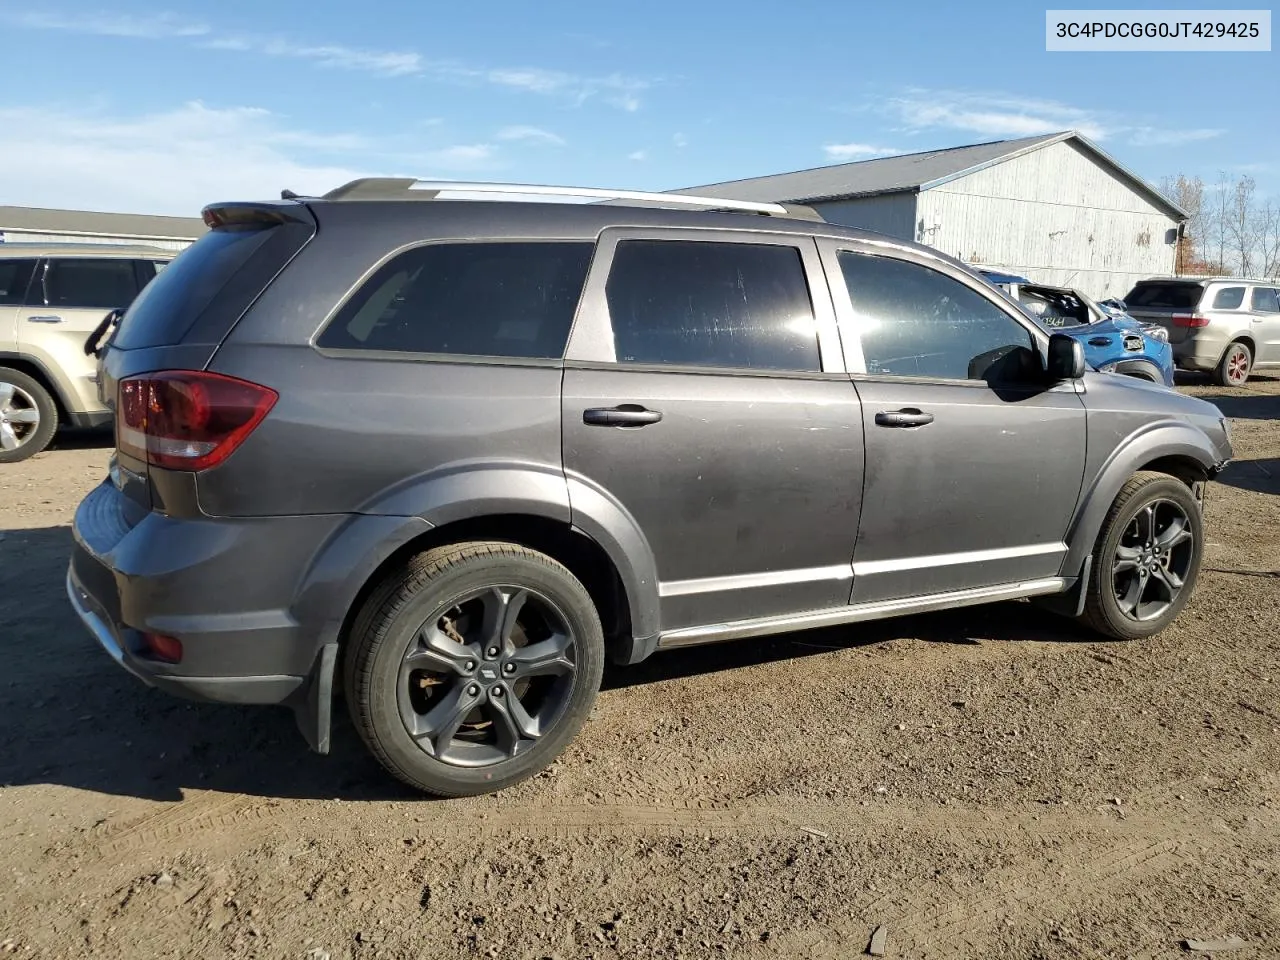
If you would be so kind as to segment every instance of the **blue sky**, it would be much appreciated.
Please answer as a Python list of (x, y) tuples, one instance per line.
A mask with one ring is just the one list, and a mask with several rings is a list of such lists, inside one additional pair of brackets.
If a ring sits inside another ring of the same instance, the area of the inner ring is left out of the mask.
[(1280, 65), (1273, 53), (1050, 54), (1044, 51), (1044, 8), (1012, 3), (912, 5), (841, 2), (744, 3), (649, 0), (642, 4), (539, 2), (414, 3), (384, 0), (337, 4), (224, 0), (216, 5), (0, 1), (6, 79), (0, 86), (0, 203), (194, 215), (211, 200), (276, 196), (281, 188), (319, 192), (357, 175), (378, 174), (665, 189), (872, 157), (1076, 128), (1151, 181), (1168, 174), (1252, 173), (1261, 194), (1280, 195), (1280, 128), (1275, 122)]

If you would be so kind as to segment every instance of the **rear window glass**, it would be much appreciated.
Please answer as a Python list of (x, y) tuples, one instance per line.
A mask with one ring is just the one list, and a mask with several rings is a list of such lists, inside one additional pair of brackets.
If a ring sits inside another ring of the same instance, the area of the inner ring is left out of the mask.
[(1192, 283), (1160, 282), (1144, 282), (1136, 285), (1124, 299), (1127, 305), (1132, 308), (1185, 309), (1191, 309), (1197, 306), (1204, 291), (1200, 284)]
[[(282, 234), (286, 227), (260, 229), (222, 228), (208, 232), (176, 258), (145, 286), (123, 318), (111, 342), (112, 347), (126, 350), (176, 344), (180, 342), (204, 311), (222, 294), (230, 279), (276, 234)], [(258, 295), (265, 284), (254, 284), (255, 289), (237, 290), (236, 317)]]
[(593, 242), (483, 242), (430, 244), (404, 252), (379, 268), (342, 309), (316, 340), (319, 347), (433, 354), (555, 359), (563, 354), (594, 246)]
[(1245, 287), (1225, 287), (1216, 291), (1212, 304), (1212, 309), (1223, 310), (1237, 309), (1243, 304)]

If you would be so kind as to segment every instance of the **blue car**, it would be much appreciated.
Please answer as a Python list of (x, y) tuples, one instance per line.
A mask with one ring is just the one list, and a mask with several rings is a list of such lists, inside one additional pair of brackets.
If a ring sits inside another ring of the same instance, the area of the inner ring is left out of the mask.
[(1143, 324), (1119, 310), (1105, 309), (1086, 295), (1074, 289), (1034, 283), (1024, 277), (990, 270), (978, 270), (984, 278), (1018, 302), (1052, 332), (1067, 334), (1081, 341), (1087, 362), (1097, 370), (1123, 374), (1171, 387), (1175, 384), (1173, 355), (1166, 331), (1161, 327)]

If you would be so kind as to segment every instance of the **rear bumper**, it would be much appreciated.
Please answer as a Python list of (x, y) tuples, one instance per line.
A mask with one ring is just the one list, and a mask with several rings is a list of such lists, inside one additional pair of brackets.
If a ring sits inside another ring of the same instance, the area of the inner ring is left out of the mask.
[(1230, 340), (1198, 332), (1179, 343), (1172, 344), (1175, 365), (1179, 368), (1206, 372), (1214, 370), (1218, 364)]

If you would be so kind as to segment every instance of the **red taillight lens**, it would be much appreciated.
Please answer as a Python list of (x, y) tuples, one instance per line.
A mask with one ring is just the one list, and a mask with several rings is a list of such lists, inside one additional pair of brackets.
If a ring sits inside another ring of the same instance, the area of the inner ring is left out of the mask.
[(203, 471), (225, 461), (258, 425), (279, 398), (276, 392), (268, 388), (238, 379), (201, 371), (167, 371), (122, 379), (119, 384), (116, 417), (117, 445), (120, 451), (158, 467), (189, 471)]
[(1209, 318), (1194, 314), (1173, 314), (1171, 318), (1173, 325), (1177, 327), (1192, 328), (1202, 328), (1209, 325)]
[(142, 636), (147, 652), (155, 659), (170, 663), (180, 663), (183, 656), (183, 648), (181, 642), (175, 638), (153, 633), (143, 633)]

